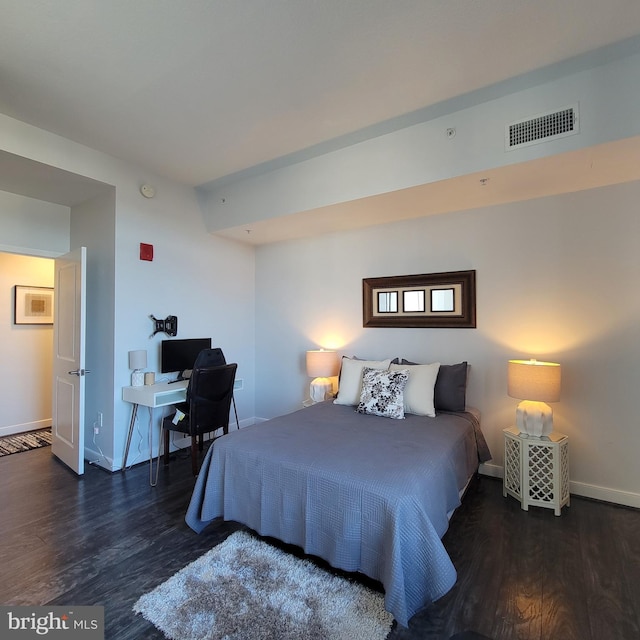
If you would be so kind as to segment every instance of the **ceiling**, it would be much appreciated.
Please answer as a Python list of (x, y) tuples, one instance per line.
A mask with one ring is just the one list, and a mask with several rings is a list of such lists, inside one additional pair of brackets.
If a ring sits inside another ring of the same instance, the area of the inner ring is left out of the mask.
[(0, 112), (119, 158), (136, 162), (153, 172), (192, 186), (208, 184), (298, 153), (469, 92), (640, 34), (640, 2), (634, 0), (366, 0), (55, 0), (0, 0)]

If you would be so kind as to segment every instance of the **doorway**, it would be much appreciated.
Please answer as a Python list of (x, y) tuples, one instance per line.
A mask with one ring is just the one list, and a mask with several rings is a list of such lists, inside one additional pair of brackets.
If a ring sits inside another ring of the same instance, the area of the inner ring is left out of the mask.
[(3, 384), (0, 388), (0, 406), (4, 407), (0, 415), (0, 436), (27, 432), (51, 426), (53, 324), (15, 324), (15, 285), (54, 288), (54, 260), (50, 258), (0, 252), (0, 344)]

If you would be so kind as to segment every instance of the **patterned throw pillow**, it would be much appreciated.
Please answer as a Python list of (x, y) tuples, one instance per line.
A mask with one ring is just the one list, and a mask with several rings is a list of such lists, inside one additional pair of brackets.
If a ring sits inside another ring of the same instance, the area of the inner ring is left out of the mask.
[(409, 369), (395, 370), (381, 370), (364, 367), (362, 377), (362, 389), (359, 403), (356, 409), (358, 413), (370, 414), (397, 419), (404, 419), (404, 405), (403, 392), (409, 376)]

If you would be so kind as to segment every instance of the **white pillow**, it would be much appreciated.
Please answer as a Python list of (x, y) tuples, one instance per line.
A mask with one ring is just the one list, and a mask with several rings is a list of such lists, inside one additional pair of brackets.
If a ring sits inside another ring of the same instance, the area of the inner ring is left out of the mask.
[(362, 371), (365, 366), (374, 369), (388, 369), (392, 359), (377, 361), (360, 360), (343, 357), (339, 381), (338, 395), (334, 401), (335, 404), (352, 406), (359, 404), (362, 386)]
[(409, 377), (408, 369), (398, 370), (381, 370), (365, 367), (363, 373), (362, 392), (356, 411), (360, 413), (369, 414), (396, 419), (404, 419), (403, 391)]
[(410, 365), (390, 364), (390, 370), (398, 370), (409, 369), (409, 378), (403, 392), (404, 400), (404, 412), (424, 416), (435, 417), (434, 396), (434, 388), (440, 366), (440, 362), (422, 365)]

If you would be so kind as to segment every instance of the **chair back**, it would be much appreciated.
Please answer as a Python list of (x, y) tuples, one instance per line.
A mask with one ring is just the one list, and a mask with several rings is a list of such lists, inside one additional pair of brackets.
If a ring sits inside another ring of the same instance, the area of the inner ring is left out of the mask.
[(220, 366), (226, 364), (226, 360), (221, 348), (211, 348), (200, 351), (196, 358), (191, 375), (189, 378), (186, 394), (186, 402), (189, 403), (191, 398), (193, 379), (193, 374), (196, 369), (200, 369)]
[(191, 391), (189, 401), (189, 413), (190, 435), (197, 435), (224, 428), (224, 432), (228, 433), (229, 420), (237, 363), (233, 363), (211, 367), (193, 369), (190, 383)]
[(203, 349), (198, 355), (194, 364), (194, 369), (199, 368), (206, 368), (220, 366), (226, 364), (226, 360), (221, 348), (211, 348), (209, 349)]

